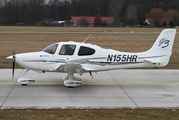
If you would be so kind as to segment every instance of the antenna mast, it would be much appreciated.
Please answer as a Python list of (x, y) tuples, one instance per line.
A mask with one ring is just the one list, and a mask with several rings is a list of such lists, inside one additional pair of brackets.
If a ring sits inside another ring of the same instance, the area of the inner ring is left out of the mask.
[(83, 41), (83, 43), (87, 42), (85, 41), (89, 39), (89, 37), (93, 34), (91, 34)]

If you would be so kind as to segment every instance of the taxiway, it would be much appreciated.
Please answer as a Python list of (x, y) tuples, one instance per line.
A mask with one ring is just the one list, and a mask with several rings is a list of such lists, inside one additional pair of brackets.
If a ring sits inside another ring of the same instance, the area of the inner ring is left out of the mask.
[(22, 86), (18, 83), (15, 83), (23, 69), (15, 69), (15, 80), (12, 79), (12, 69), (0, 69), (0, 109), (15, 108), (35, 108), (39, 109), (44, 108), (48, 109), (55, 108), (114, 108), (179, 108), (179, 70), (150, 69), (127, 69), (108, 71), (96, 73), (93, 73), (94, 80), (87, 72), (82, 76), (75, 74), (77, 77), (81, 77), (86, 84), (75, 88), (68, 88), (64, 86), (62, 78), (67, 74), (63, 73), (47, 73), (43, 74), (37, 73), (33, 71), (29, 71), (25, 76), (36, 80), (36, 82), (32, 84), (26, 86)]

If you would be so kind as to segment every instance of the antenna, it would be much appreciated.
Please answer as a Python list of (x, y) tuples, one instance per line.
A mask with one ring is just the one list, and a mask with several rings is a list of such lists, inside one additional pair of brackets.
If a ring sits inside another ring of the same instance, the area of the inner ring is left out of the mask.
[(89, 39), (89, 37), (93, 34), (91, 34), (83, 41), (83, 43), (87, 42), (85, 41)]

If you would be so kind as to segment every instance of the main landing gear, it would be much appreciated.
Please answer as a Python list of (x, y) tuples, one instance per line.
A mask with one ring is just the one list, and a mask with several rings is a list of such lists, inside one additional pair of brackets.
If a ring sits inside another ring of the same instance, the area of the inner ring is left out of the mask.
[(81, 81), (81, 78), (76, 77), (75, 78), (74, 73), (68, 73), (68, 75), (63, 78), (64, 84), (66, 86), (69, 88), (73, 88), (77, 86), (83, 85), (85, 83)]

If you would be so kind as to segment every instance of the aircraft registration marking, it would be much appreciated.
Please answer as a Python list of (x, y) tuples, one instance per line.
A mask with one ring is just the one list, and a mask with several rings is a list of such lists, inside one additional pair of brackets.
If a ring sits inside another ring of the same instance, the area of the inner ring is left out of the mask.
[(118, 62), (136, 62), (138, 57), (137, 55), (108, 55), (107, 60), (108, 61), (113, 62), (117, 61)]

